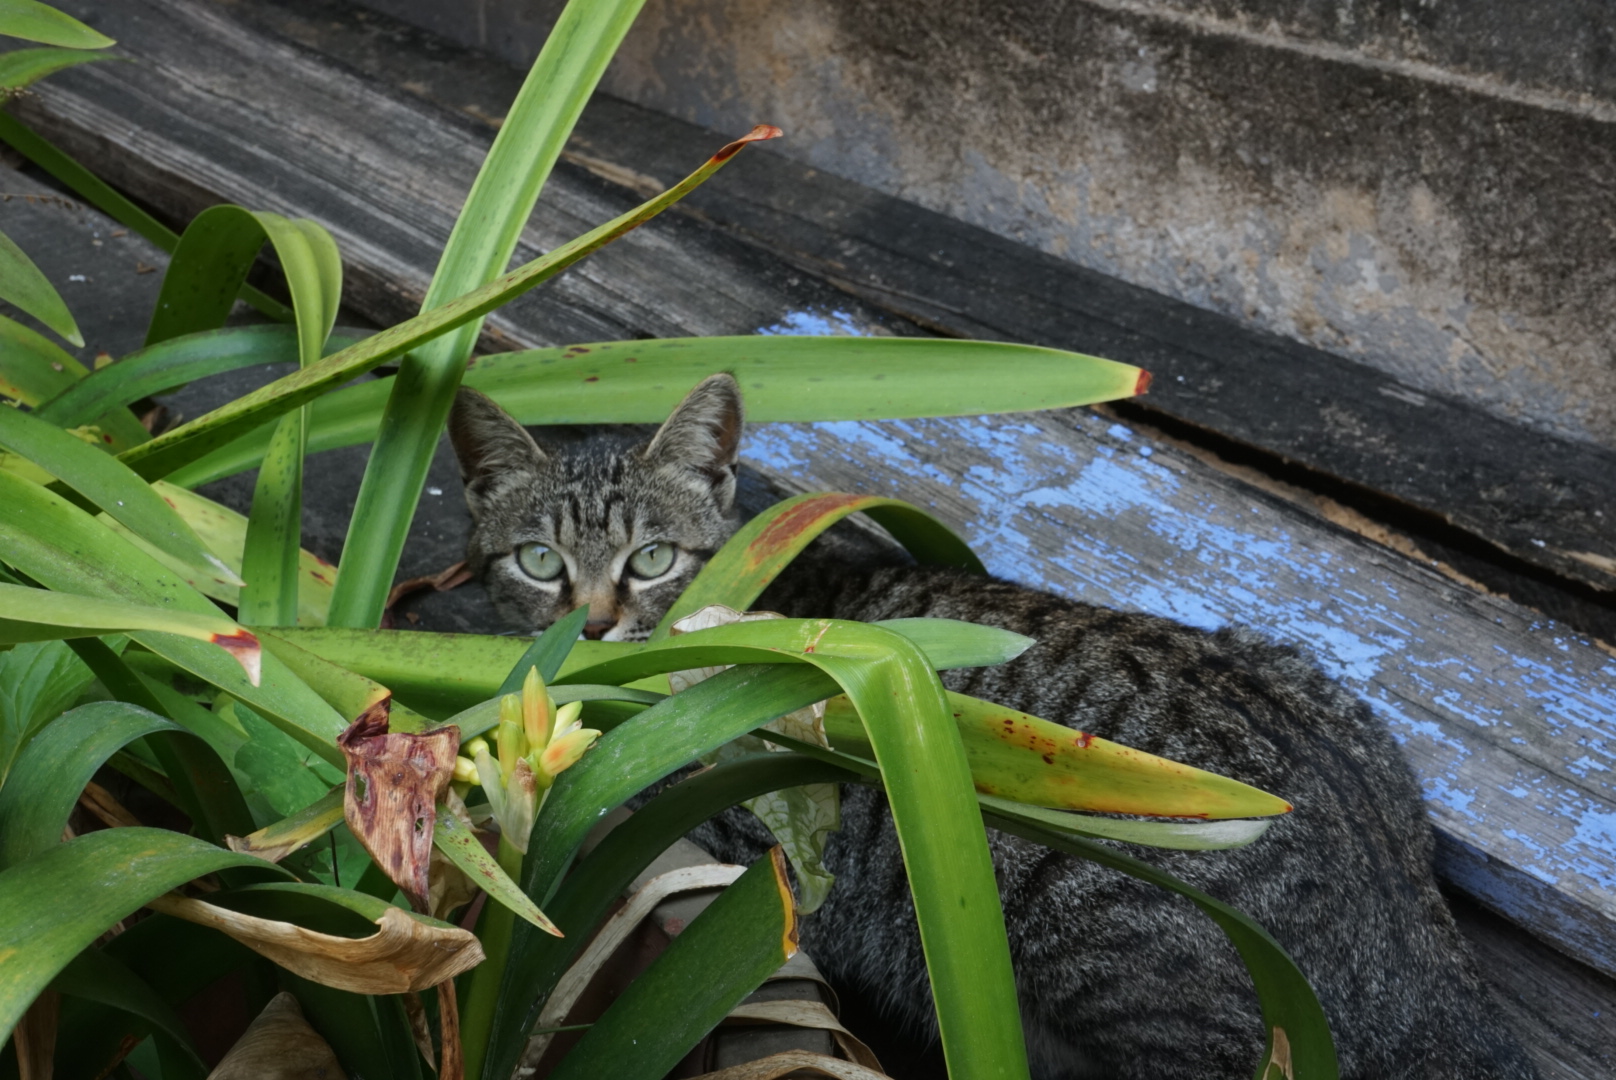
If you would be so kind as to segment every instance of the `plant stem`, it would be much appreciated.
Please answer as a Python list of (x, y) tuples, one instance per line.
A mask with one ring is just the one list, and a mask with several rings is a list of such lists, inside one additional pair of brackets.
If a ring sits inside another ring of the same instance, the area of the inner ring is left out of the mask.
[[(478, 934), (487, 959), (468, 974), (464, 1007), (461, 1011), (461, 1033), (465, 1076), (474, 1079), (481, 1076), (514, 926), (514, 912), (489, 898), (486, 903)], [(521, 881), (523, 855), (501, 834), (497, 854), (499, 865), (515, 880)]]

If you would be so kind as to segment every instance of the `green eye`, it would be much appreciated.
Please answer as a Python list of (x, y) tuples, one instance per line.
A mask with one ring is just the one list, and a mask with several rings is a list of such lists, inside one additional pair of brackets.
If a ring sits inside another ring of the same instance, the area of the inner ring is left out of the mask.
[(536, 580), (547, 581), (557, 578), (564, 570), (564, 562), (560, 554), (543, 544), (534, 542), (521, 545), (516, 552), (518, 563), (523, 571)]
[(653, 543), (639, 549), (629, 558), (628, 567), (638, 577), (649, 579), (659, 577), (667, 572), (673, 564), (677, 549), (673, 545), (662, 543)]

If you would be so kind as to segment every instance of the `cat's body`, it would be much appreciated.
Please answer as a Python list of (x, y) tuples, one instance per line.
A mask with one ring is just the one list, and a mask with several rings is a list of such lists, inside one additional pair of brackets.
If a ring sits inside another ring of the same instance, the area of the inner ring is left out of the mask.
[[(789, 615), (860, 619), (935, 616), (995, 624), (1039, 641), (1008, 665), (945, 673), (945, 684), (1149, 752), (1235, 777), (1285, 798), (1297, 807), (1248, 848), (1210, 853), (1132, 851), (1253, 916), (1287, 948), (1315, 988), (1333, 1027), (1344, 1077), (1353, 1080), (1526, 1080), (1535, 1074), (1524, 1053), (1493, 1019), (1495, 1010), (1431, 876), (1432, 839), (1412, 776), (1389, 734), (1362, 704), (1296, 651), (1239, 628), (1209, 633), (1145, 615), (1112, 611), (961, 573), (814, 550), (754, 605)], [(505, 617), (531, 630), (588, 601), (594, 636), (640, 639), (730, 530), (740, 412), (732, 380), (703, 382), (646, 448), (589, 442), (570, 455), (545, 454), (486, 400), (463, 394), (452, 425), (475, 522), (471, 558)], [(1186, 900), (1147, 884), (991, 831), (1035, 1076), (1217, 1080), (1250, 1076), (1262, 1046), (1263, 1028), (1249, 976), (1220, 931)], [(839, 878), (825, 906), (802, 922), (803, 945), (833, 981), (853, 986), (924, 1031), (933, 1024), (925, 969), (890, 814), (879, 791), (850, 786), (826, 862)], [(735, 810), (706, 825), (695, 838), (721, 859), (748, 863), (773, 842), (756, 818)]]

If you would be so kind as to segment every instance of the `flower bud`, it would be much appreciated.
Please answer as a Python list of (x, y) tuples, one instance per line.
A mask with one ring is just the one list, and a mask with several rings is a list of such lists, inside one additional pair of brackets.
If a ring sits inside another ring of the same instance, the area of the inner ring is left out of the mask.
[(531, 747), (543, 747), (548, 741), (551, 729), (550, 724), (551, 703), (546, 687), (535, 666), (531, 667), (524, 681), (521, 694), (524, 731)]

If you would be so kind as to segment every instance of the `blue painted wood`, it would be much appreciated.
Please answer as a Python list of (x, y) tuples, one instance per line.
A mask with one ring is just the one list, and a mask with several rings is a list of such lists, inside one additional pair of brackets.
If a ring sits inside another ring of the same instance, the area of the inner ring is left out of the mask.
[(1418, 772), (1439, 837), (1442, 870), (1456, 885), (1605, 972), (1616, 974), (1616, 656), (1506, 600), (1476, 594), (1438, 574), (1092, 412), (956, 420), (760, 426), (748, 442), (747, 460), (802, 486), (897, 496), (926, 505), (959, 529), (996, 574), (1090, 602), (1147, 611), (1208, 628), (1239, 621), (1308, 648), (1388, 722)]

